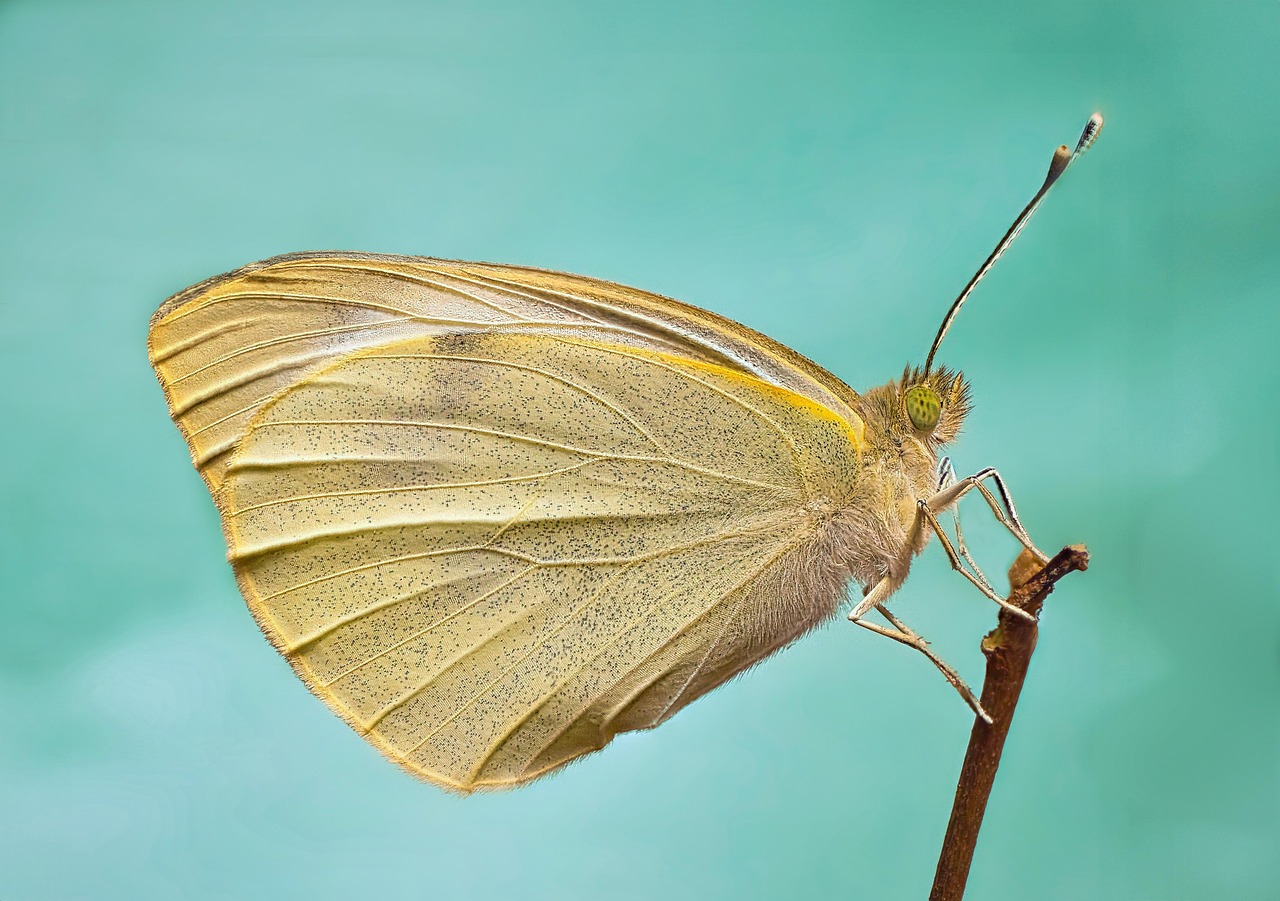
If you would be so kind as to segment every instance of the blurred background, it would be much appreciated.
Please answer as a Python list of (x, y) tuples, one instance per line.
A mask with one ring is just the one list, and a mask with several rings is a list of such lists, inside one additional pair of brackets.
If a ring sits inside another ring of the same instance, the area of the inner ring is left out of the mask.
[[(523, 790), (460, 799), (402, 774), (321, 706), (261, 637), (235, 588), (214, 508), (171, 421), (145, 355), (147, 318), (166, 296), (205, 277), (281, 252), (335, 248), (510, 262), (580, 272), (677, 297), (750, 324), (865, 390), (922, 361), (944, 309), (1040, 182), (1052, 151), (1101, 109), (1107, 130), (964, 310), (940, 357), (971, 377), (977, 405), (954, 455), (962, 472), (999, 466), (1042, 547), (1086, 541), (1095, 562), (1053, 595), (974, 863), (969, 898), (1280, 898), (1280, 573), (1276, 553), (1280, 178), (1275, 163), (1280, 5), (1261, 3), (456, 2), (205, 3), (2, 0), (0, 33), (0, 898), (25, 899), (404, 898), (924, 898), (931, 880), (972, 716), (922, 657), (839, 620), (675, 717)], [(936, 545), (923, 556), (894, 606), (976, 684), (994, 608), (950, 570)], [(1015, 548), (975, 500), (964, 509), (975, 554), (998, 575)]]

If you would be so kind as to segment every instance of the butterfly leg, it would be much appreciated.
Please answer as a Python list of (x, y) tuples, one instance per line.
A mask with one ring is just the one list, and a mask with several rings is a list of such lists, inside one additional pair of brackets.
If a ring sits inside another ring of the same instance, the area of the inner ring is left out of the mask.
[(1011, 603), (997, 592), (982, 578), (969, 571), (931, 508), (929, 501), (921, 500), (918, 504), (918, 515), (924, 519), (938, 537), (946, 553), (953, 568), (962, 575), (990, 599), (1012, 614), (1034, 622), (1034, 616)]
[[(958, 503), (953, 503), (950, 508), (956, 539), (956, 549), (970, 567), (975, 574), (987, 588), (991, 588), (991, 584), (976, 561), (970, 554), (965, 543), (961, 526)], [(942, 456), (937, 467), (938, 479), (935, 491), (940, 492), (954, 485), (957, 481), (956, 473), (950, 456)]]
[(989, 724), (993, 721), (983, 707), (977, 697), (955, 670), (935, 653), (921, 636), (896, 617), (882, 604), (876, 604), (875, 608), (890, 624), (892, 628), (885, 627), (862, 619), (852, 619), (856, 624), (877, 634), (882, 635), (919, 651), (927, 657), (957, 691), (976, 715)]
[[(998, 521), (1022, 544), (1043, 562), (1048, 562), (1048, 557), (1034, 545), (1018, 516), (1010, 494), (1003, 479), (995, 469), (988, 467), (971, 476), (959, 480), (935, 493), (927, 502), (930, 510), (936, 513), (954, 504), (969, 491), (976, 489), (984, 498)], [(995, 486), (1000, 496), (999, 501), (984, 482), (989, 479)]]

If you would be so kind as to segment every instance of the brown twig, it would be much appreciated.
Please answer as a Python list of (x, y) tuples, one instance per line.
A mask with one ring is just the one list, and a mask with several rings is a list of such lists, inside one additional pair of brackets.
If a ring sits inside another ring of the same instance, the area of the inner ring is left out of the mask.
[(994, 720), (989, 724), (975, 717), (929, 901), (961, 901), (963, 895), (979, 832), (1004, 745), (1038, 635), (1038, 616), (1044, 601), (1057, 581), (1070, 572), (1086, 570), (1089, 557), (1084, 546), (1069, 546), (1038, 570), (1036, 558), (1024, 550), (1010, 569), (1009, 578), (1013, 590), (1008, 601), (1034, 615), (1037, 621), (1030, 621), (1001, 610), (996, 628), (983, 639), (982, 650), (988, 661), (980, 703)]

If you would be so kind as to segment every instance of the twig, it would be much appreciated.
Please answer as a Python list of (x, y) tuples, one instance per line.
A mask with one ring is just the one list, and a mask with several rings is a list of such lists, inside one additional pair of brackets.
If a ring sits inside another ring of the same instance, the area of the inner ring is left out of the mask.
[(1071, 572), (1088, 568), (1088, 551), (1082, 546), (1069, 546), (1036, 571), (1036, 558), (1024, 550), (1010, 569), (1009, 578), (1013, 590), (1008, 601), (1034, 615), (1037, 621), (1030, 621), (1000, 610), (997, 627), (983, 639), (982, 650), (988, 661), (980, 702), (993, 719), (991, 725), (975, 717), (929, 901), (961, 901), (963, 895), (985, 809), (995, 778), (1004, 745), (1038, 635), (1038, 616), (1044, 601), (1058, 580)]

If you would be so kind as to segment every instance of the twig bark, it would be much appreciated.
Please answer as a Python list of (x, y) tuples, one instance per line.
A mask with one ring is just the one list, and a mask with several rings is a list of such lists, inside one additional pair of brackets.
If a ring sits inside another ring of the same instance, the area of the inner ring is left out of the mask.
[(961, 901), (963, 895), (985, 809), (995, 778), (1004, 745), (1038, 635), (1038, 616), (1044, 601), (1058, 580), (1071, 572), (1088, 568), (1088, 552), (1083, 546), (1072, 546), (1065, 548), (1040, 569), (1035, 558), (1025, 549), (1010, 569), (1011, 603), (1035, 615), (1035, 623), (1001, 610), (996, 628), (983, 639), (982, 650), (988, 661), (980, 702), (993, 719), (991, 725), (975, 717), (929, 901)]

